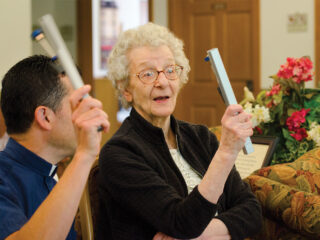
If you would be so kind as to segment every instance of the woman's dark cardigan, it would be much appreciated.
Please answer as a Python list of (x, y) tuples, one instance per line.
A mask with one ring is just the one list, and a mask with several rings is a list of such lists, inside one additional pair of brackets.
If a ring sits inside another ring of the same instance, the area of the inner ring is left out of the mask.
[[(164, 137), (162, 129), (153, 126), (132, 109), (130, 116), (124, 122), (118, 131), (102, 149), (99, 160), (99, 187), (101, 203), (100, 216), (98, 222), (99, 233), (97, 239), (131, 240), (136, 239), (152, 239), (157, 232), (162, 232), (177, 239), (188, 239), (198, 237), (214, 217), (223, 221), (227, 227), (233, 240), (245, 238), (257, 232), (261, 226), (261, 207), (247, 184), (243, 182), (234, 167), (230, 173), (221, 196), (217, 204), (207, 201), (199, 192), (197, 187), (188, 195), (186, 184), (182, 175), (172, 159)], [(172, 115), (170, 124), (177, 136), (179, 150), (183, 157), (200, 176), (204, 175), (218, 147), (218, 142), (215, 136), (206, 127), (175, 120)]]

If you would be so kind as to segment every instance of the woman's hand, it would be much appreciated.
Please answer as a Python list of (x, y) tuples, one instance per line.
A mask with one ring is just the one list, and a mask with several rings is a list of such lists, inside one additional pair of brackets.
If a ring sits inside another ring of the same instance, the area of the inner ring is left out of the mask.
[[(191, 240), (229, 240), (232, 238), (231, 237), (228, 230), (226, 226), (221, 220), (217, 218), (213, 218), (202, 234), (198, 237)], [(174, 238), (173, 238), (163, 233), (159, 232), (154, 236), (153, 240), (179, 240)]]
[(175, 240), (175, 239), (169, 236), (168, 236), (165, 234), (161, 232), (158, 232), (153, 238), (153, 240)]
[(222, 125), (222, 131), (219, 149), (218, 150), (230, 155), (236, 156), (243, 147), (245, 143), (247, 137), (251, 136), (253, 134), (251, 118), (251, 115), (244, 112), (242, 106), (237, 104), (238, 105), (230, 105), (226, 110), (221, 121)]
[(199, 240), (230, 240), (231, 238), (231, 237), (227, 228), (223, 221), (217, 218), (213, 218), (209, 224), (199, 238), (196, 239)]
[(198, 186), (198, 189), (201, 195), (209, 201), (215, 204), (217, 203), (219, 198), (223, 191), (227, 179), (232, 168), (233, 167), (239, 152), (244, 146), (246, 138), (253, 134), (251, 119), (251, 115), (244, 112), (241, 105), (230, 105), (226, 110), (222, 119), (222, 132), (219, 147), (214, 156), (204, 177)]

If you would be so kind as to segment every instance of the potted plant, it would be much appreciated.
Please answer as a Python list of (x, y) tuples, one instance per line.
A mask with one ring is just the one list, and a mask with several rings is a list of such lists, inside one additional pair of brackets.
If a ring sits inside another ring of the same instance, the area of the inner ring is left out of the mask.
[(313, 65), (311, 61), (308, 57), (302, 57), (300, 58), (288, 58), (285, 64), (281, 65), (280, 69), (276, 75), (271, 76), (273, 83), (269, 89), (263, 90), (254, 98), (251, 92), (245, 87), (245, 98), (241, 103), (245, 111), (252, 114), (252, 118), (255, 135), (275, 136), (279, 138), (279, 142), (274, 153), (271, 164), (284, 163), (293, 161), (306, 152), (320, 145), (320, 89), (305, 89), (305, 82), (312, 80), (313, 75), (312, 70)]

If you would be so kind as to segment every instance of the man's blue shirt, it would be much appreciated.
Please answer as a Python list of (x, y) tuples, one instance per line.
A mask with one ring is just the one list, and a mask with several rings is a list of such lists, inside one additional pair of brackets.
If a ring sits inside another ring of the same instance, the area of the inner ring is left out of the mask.
[[(33, 214), (48, 195), (57, 182), (53, 178), (55, 172), (56, 166), (49, 163), (10, 138), (6, 147), (0, 154), (0, 239), (3, 239), (20, 229), (31, 217)], [(76, 239), (76, 234), (72, 227), (67, 238), (68, 239)]]

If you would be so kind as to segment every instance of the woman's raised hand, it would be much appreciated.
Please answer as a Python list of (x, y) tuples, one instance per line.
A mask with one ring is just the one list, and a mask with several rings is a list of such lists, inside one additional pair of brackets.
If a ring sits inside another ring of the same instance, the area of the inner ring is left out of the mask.
[(235, 104), (237, 105), (232, 105), (228, 106), (222, 118), (222, 132), (220, 142), (219, 150), (227, 154), (233, 155), (237, 155), (243, 147), (247, 137), (251, 136), (253, 134), (251, 118), (251, 115), (246, 113), (243, 109), (241, 105)]

